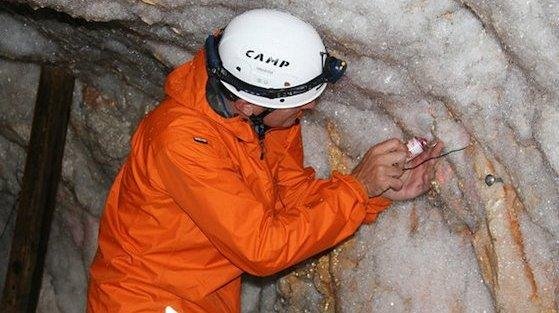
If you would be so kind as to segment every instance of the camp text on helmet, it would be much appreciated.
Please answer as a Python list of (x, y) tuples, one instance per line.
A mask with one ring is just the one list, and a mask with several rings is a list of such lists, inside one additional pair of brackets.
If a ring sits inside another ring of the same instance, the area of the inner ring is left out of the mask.
[[(266, 57), (265, 57), (263, 53), (258, 53), (256, 51), (252, 50), (247, 50), (245, 54), (248, 57), (253, 59), (258, 60), (267, 64), (271, 63), (275, 66), (282, 67), (286, 67), (291, 63), (285, 60), (281, 60), (281, 63), (279, 58), (274, 58), (270, 56)], [(255, 55), (256, 52), (257, 54)]]

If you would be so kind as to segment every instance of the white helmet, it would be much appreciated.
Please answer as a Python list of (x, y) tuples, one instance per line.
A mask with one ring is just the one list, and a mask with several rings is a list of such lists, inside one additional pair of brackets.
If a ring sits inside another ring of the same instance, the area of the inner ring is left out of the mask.
[(229, 91), (248, 102), (268, 108), (291, 108), (303, 105), (317, 98), (324, 91), (327, 82), (334, 82), (342, 76), (345, 69), (345, 62), (329, 56), (319, 35), (311, 25), (285, 12), (265, 9), (256, 9), (244, 13), (234, 18), (228, 25), (219, 39), (218, 47), (215, 47), (217, 37), (210, 36), (206, 42), (209, 74), (216, 76)]

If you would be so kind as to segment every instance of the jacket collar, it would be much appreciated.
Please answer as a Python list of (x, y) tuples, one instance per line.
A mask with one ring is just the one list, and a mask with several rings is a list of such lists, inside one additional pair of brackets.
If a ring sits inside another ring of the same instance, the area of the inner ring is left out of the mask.
[(249, 122), (238, 116), (229, 118), (222, 117), (211, 108), (206, 98), (206, 83), (208, 79), (204, 50), (200, 50), (191, 61), (180, 66), (171, 72), (168, 76), (165, 85), (165, 91), (167, 95), (175, 100), (182, 105), (198, 112), (220, 126), (226, 129), (239, 139), (248, 142), (257, 141), (258, 139)]

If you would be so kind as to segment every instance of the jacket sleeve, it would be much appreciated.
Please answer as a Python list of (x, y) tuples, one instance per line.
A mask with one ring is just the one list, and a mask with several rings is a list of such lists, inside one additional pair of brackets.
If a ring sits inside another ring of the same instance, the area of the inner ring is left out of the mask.
[(162, 187), (196, 224), (218, 250), (240, 269), (255, 275), (269, 275), (279, 271), (333, 246), (354, 233), (366, 216), (365, 205), (366, 200), (361, 192), (356, 192), (356, 182), (343, 175), (336, 175), (329, 180), (306, 182), (304, 186), (309, 188), (303, 200), (283, 210), (275, 210), (272, 204), (266, 206), (247, 186), (241, 173), (237, 170), (232, 161), (225, 158), (210, 144), (197, 143), (190, 139), (193, 135), (181, 134), (182, 140), (172, 140), (157, 146), (157, 151), (153, 151), (153, 164), (158, 174), (158, 180)]
[[(276, 175), (279, 187), (280, 197), (284, 205), (290, 207), (296, 207), (309, 198), (321, 193), (321, 189), (328, 185), (328, 180), (317, 180), (315, 177), (315, 171), (310, 167), (303, 167), (303, 150), (300, 126), (294, 129), (295, 134), (293, 140), (288, 145), (284, 146), (286, 150), (282, 158), (278, 163), (276, 170)], [(340, 188), (350, 188), (353, 192), (355, 199), (363, 206), (366, 213), (363, 223), (369, 224), (375, 221), (379, 214), (391, 205), (392, 201), (382, 196), (369, 198), (364, 186), (356, 179), (351, 175), (343, 175), (335, 171), (332, 173), (332, 180), (342, 180), (346, 184)]]

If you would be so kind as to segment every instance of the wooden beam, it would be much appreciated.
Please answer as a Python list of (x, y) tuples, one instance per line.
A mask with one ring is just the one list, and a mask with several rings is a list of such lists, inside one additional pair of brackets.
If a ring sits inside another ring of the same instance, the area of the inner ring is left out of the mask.
[(11, 247), (9, 265), (2, 298), (0, 305), (0, 312), (8, 313), (35, 312), (42, 282), (43, 270), (52, 218), (55, 206), (58, 183), (61, 175), (61, 166), (74, 86), (74, 79), (68, 70), (44, 65), (42, 69), (35, 107), (31, 134), (27, 150), (27, 157), (18, 207), (16, 223)]

